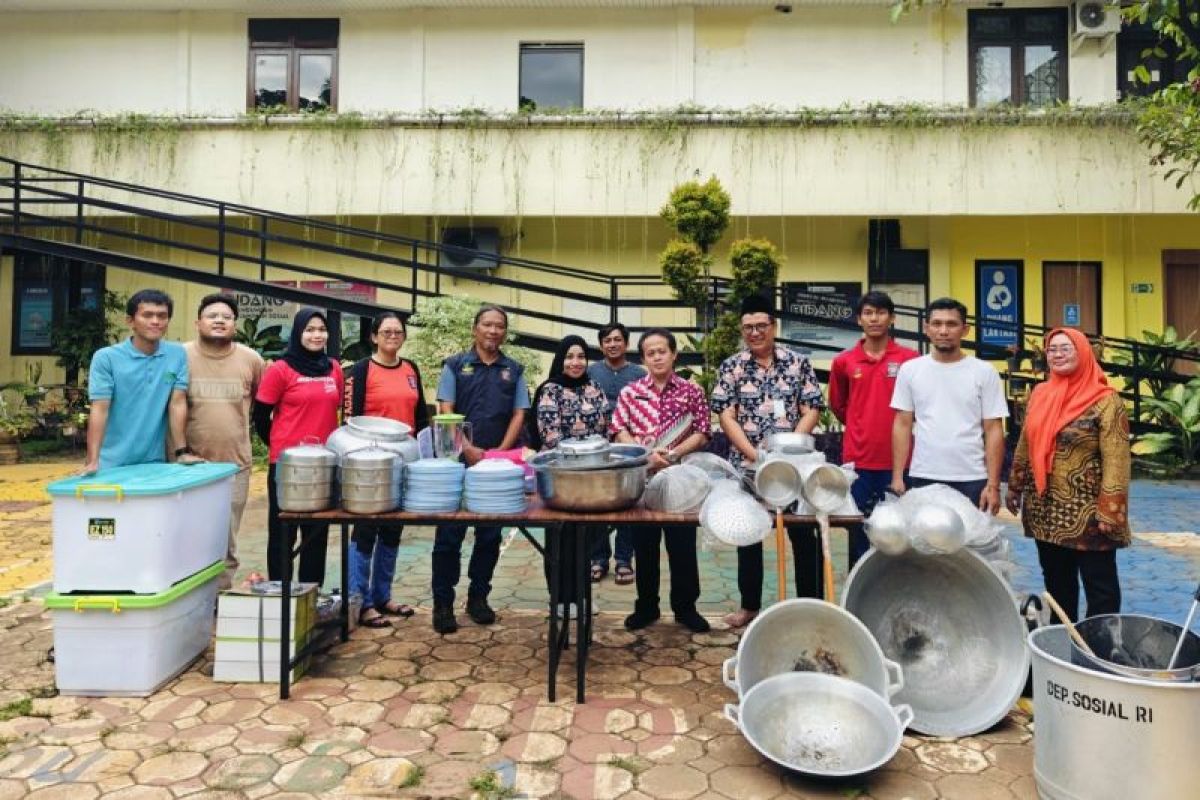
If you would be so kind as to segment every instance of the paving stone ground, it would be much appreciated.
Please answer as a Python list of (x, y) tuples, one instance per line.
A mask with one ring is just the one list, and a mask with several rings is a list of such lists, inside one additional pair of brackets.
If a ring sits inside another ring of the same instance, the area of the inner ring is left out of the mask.
[[(723, 705), (736, 699), (720, 682), (720, 663), (736, 650), (737, 634), (723, 629), (695, 636), (666, 621), (635, 635), (620, 626), (633, 601), (632, 589), (605, 581), (599, 586), (596, 642), (590, 660), (587, 704), (573, 703), (573, 650), (566, 655), (557, 704), (546, 701), (545, 587), (534, 549), (518, 535), (508, 536), (492, 595), (502, 620), (490, 629), (469, 624), (448, 638), (431, 634), (429, 611), (429, 528), (405, 532), (395, 596), (420, 606), (416, 616), (387, 630), (357, 630), (349, 643), (335, 645), (296, 686), (291, 701), (279, 702), (274, 685), (214, 683), (210, 651), (182, 675), (148, 698), (76, 698), (55, 696), (50, 618), (36, 598), (50, 574), (49, 506), (39, 494), (46, 480), (71, 472), (72, 464), (0, 468), (0, 590), (12, 603), (0, 611), (0, 800), (11, 798), (303, 798), (334, 797), (643, 799), (650, 798), (1032, 798), (1032, 721), (1023, 707), (986, 734), (951, 741), (906, 736), (901, 750), (886, 767), (866, 778), (830, 783), (801, 779), (763, 760), (723, 716)], [(1138, 483), (1133, 504), (1138, 538), (1120, 557), (1127, 609), (1181, 619), (1200, 571), (1200, 539), (1192, 504), (1198, 484)], [(737, 603), (733, 551), (717, 545), (702, 552), (703, 611), (714, 620)], [(263, 566), (265, 492), (261, 474), (246, 516), (243, 571)], [(1032, 546), (1011, 529), (1013, 588), (1032, 591), (1041, 587)], [(772, 555), (768, 549), (766, 598), (774, 597)], [(328, 586), (336, 585), (337, 553), (331, 548)], [(835, 562), (844, 566), (844, 536), (837, 534)]]

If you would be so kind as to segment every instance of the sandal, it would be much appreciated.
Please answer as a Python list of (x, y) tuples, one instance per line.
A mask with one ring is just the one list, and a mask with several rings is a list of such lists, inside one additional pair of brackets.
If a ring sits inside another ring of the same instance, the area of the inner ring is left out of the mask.
[(627, 564), (618, 564), (615, 568), (614, 572), (615, 578), (615, 583), (619, 585), (627, 585), (632, 584), (635, 580), (635, 572), (631, 566)]
[(367, 616), (365, 613), (359, 616), (359, 625), (362, 627), (376, 629), (390, 627), (391, 623), (387, 618), (377, 613), (372, 616)]
[(590, 578), (593, 583), (598, 583), (607, 575), (608, 569), (605, 564), (593, 563), (590, 570)]
[(389, 602), (381, 606), (376, 607), (376, 611), (382, 615), (406, 618), (412, 617), (415, 613), (415, 609), (407, 604), (397, 604)]

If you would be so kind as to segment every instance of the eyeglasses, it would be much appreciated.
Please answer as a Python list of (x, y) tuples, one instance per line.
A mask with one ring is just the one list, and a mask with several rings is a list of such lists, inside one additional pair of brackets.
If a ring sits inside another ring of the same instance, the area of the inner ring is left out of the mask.
[(764, 333), (773, 327), (773, 323), (756, 323), (752, 324), (745, 324), (741, 325), (741, 330), (743, 334)]
[(219, 320), (226, 321), (231, 321), (236, 318), (233, 314), (218, 312), (211, 313), (206, 313), (201, 317), (205, 320), (210, 321), (215, 321)]
[(392, 329), (393, 330), (380, 330), (377, 335), (387, 338), (398, 338), (404, 335), (404, 331)]
[(1074, 346), (1069, 345), (1061, 346), (1048, 347), (1044, 350), (1047, 355), (1068, 355), (1076, 353)]

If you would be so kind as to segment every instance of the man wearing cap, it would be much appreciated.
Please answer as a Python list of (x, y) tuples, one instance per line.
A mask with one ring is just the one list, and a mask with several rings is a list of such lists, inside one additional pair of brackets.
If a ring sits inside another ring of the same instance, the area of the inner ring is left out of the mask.
[[(710, 408), (719, 416), (720, 426), (730, 441), (730, 460), (736, 467), (745, 468), (757, 462), (759, 445), (773, 432), (811, 433), (817, 424), (823, 400), (816, 374), (807, 358), (775, 344), (776, 322), (772, 303), (760, 295), (751, 295), (742, 302), (740, 322), (745, 349), (729, 357), (720, 365), (717, 382), (710, 399)], [(738, 548), (738, 582), (742, 607), (723, 618), (732, 627), (742, 627), (752, 620), (760, 611), (763, 579), (763, 546), (759, 543)], [(788, 529), (793, 549), (797, 594), (802, 597), (820, 597), (822, 564), (819, 544), (810, 526), (796, 526)]]

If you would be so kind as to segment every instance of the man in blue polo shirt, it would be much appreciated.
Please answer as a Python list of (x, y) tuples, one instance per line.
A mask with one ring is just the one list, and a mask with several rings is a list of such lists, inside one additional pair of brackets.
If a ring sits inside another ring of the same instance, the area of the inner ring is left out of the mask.
[[(509, 449), (516, 446), (530, 400), (521, 365), (504, 355), (499, 348), (507, 336), (507, 313), (499, 307), (488, 305), (481, 308), (473, 321), (473, 349), (446, 359), (437, 392), (440, 413), (461, 413), (471, 425), (471, 443), (463, 450), (463, 458), (469, 466), (478, 463), (489, 449)], [(433, 628), (440, 634), (454, 633), (458, 627), (454, 612), (455, 589), (461, 573), (461, 549), (468, 527), (464, 525), (438, 525), (436, 531), (432, 559)], [(487, 602), (492, 577), (499, 558), (501, 527), (475, 527), (475, 541), (468, 567), (469, 582), (466, 611), (476, 624), (489, 625), (496, 621), (496, 615)]]
[(90, 406), (85, 474), (117, 466), (166, 461), (166, 434), (169, 421), (173, 441), (180, 443), (174, 455), (182, 464), (199, 461), (187, 446), (185, 436), (188, 377), (186, 353), (180, 344), (163, 341), (173, 310), (172, 298), (158, 290), (149, 289), (136, 292), (127, 303), (127, 321), (132, 335), (124, 341), (97, 351), (91, 361), (88, 383)]

